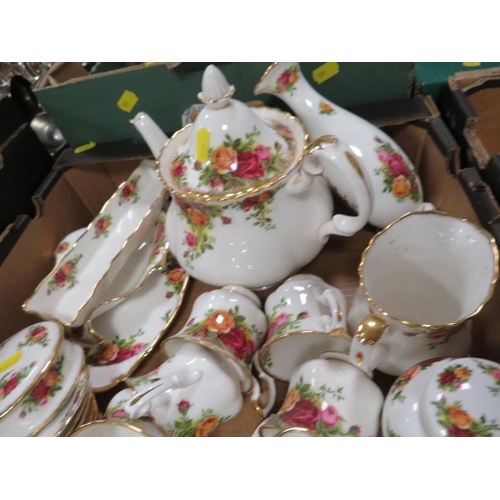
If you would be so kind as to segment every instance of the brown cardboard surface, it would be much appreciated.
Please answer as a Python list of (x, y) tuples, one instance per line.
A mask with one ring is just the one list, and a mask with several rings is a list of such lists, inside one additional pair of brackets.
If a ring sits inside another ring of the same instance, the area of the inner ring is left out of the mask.
[[(0, 297), (3, 303), (0, 312), (0, 340), (7, 338), (23, 327), (33, 322), (34, 318), (22, 312), (20, 308), (22, 303), (32, 292), (38, 283), (53, 266), (53, 253), (60, 239), (66, 234), (88, 223), (119, 184), (139, 162), (135, 161), (75, 167), (65, 173), (45, 201), (41, 219), (32, 222), (0, 269)], [(476, 215), (458, 180), (450, 173), (449, 154), (443, 154), (426, 129), (410, 123), (384, 128), (407, 153), (415, 164), (422, 180), (427, 200), (435, 204), (437, 208), (478, 223)], [(351, 238), (332, 237), (315, 260), (303, 268), (300, 272), (315, 274), (343, 291), (349, 308), (358, 283), (357, 269), (362, 252), (375, 232), (374, 228), (367, 227)], [(477, 318), (474, 324), (474, 354), (496, 361), (500, 361), (499, 317), (496, 307), (500, 294), (498, 287), (493, 299)], [(219, 427), (212, 436), (250, 436), (261, 420), (247, 396), (242, 412)], [(192, 279), (178, 314), (164, 338), (174, 335), (181, 329), (187, 320), (194, 301), (200, 294), (215, 288)], [(160, 344), (141, 364), (133, 375), (142, 375), (155, 368), (166, 359)], [(123, 388), (123, 384), (96, 396), (103, 411), (111, 397)], [(375, 379), (384, 392), (388, 390), (394, 378), (376, 372)], [(287, 387), (285, 383), (278, 383), (278, 398), (274, 409), (278, 409), (286, 393)], [(274, 288), (258, 293), (263, 303)]]

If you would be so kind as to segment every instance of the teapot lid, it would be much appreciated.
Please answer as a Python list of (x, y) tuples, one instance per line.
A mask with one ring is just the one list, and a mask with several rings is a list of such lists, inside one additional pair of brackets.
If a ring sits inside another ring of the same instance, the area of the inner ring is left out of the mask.
[(301, 156), (307, 141), (307, 134), (298, 119), (278, 109), (250, 107), (240, 101), (232, 99), (235, 89), (216, 66), (210, 64), (204, 72), (201, 92), (197, 95), (205, 105), (193, 123), (188, 125), (175, 134), (164, 147), (160, 161), (160, 174), (167, 185), (174, 193), (183, 197), (202, 199), (221, 199), (235, 198), (257, 191), (280, 180), (294, 168)]
[(424, 399), (421, 402), (423, 424), (429, 436), (469, 436), (500, 436), (500, 364), (480, 358), (447, 358), (444, 363), (439, 364), (422, 395)]

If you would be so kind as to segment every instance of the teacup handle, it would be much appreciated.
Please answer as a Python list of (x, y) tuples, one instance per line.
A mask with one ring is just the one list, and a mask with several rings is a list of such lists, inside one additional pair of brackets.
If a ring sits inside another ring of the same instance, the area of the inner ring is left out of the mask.
[(349, 356), (352, 362), (362, 370), (369, 374), (386, 359), (388, 352), (385, 347), (378, 343), (383, 334), (390, 325), (384, 318), (376, 314), (369, 314), (362, 320), (357, 329), (350, 347)]
[(153, 387), (148, 387), (134, 395), (130, 400), (125, 403), (124, 408), (125, 412), (133, 419), (140, 418), (150, 410), (152, 399), (165, 398), (169, 399), (172, 392), (178, 389), (189, 387), (197, 383), (202, 379), (203, 371), (195, 369), (190, 371), (186, 370), (168, 377), (160, 379)]
[(264, 408), (260, 407), (261, 388), (259, 383), (254, 377), (254, 385), (251, 397), (252, 404), (255, 410), (263, 417), (267, 416), (273, 407), (276, 401), (276, 387), (275, 380), (266, 373), (265, 373), (260, 364), (258, 353), (256, 353), (253, 359), (253, 363), (258, 373), (260, 379), (265, 381), (268, 389), (268, 402)]
[[(311, 142), (308, 146), (305, 155), (319, 158), (338, 168), (347, 179), (355, 194), (358, 216), (349, 216), (342, 214), (333, 215), (332, 220), (322, 225), (319, 229), (318, 235), (322, 242), (326, 243), (329, 235), (351, 236), (363, 228), (367, 223), (373, 208), (373, 197), (364, 175), (363, 171), (357, 160), (348, 150), (347, 145), (341, 143), (336, 137), (329, 135), (324, 135)], [(305, 162), (303, 168), (312, 175), (318, 175), (318, 170), (324, 171), (323, 167), (311, 162)]]
[(335, 330), (342, 330), (346, 331), (346, 320), (345, 316), (346, 306), (346, 301), (342, 292), (338, 288), (332, 287), (325, 290), (317, 299), (320, 302), (330, 308), (330, 315), (321, 316), (320, 320), (323, 324), (324, 330), (329, 333)]

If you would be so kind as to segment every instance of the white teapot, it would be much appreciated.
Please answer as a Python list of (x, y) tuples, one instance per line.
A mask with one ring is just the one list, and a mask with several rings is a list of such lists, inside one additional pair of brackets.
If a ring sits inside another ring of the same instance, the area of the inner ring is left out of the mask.
[[(344, 153), (346, 147), (332, 135), (308, 145), (308, 136), (299, 119), (278, 109), (263, 107), (250, 107), (232, 98), (234, 91), (218, 68), (210, 64), (204, 72), (201, 92), (198, 96), (206, 105), (200, 112), (193, 124), (189, 124), (168, 139), (148, 115), (141, 112), (132, 121), (156, 157), (159, 174), (172, 196), (166, 222), (170, 248), (182, 267), (196, 279), (215, 286), (231, 283), (255, 289), (267, 288), (283, 280), (314, 259), (327, 241), (330, 234), (351, 236), (365, 226), (372, 209), (372, 200), (361, 174), (350, 162)], [(343, 172), (355, 195), (358, 216), (333, 215), (333, 196), (327, 180), (321, 175), (323, 167), (314, 160), (318, 155), (336, 163)]]

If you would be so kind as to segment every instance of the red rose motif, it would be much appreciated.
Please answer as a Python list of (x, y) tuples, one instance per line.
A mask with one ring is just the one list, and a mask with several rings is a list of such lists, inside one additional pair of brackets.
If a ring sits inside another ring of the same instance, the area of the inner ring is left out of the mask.
[(135, 355), (142, 351), (145, 347), (145, 344), (141, 343), (137, 343), (132, 349), (133, 355)]
[(185, 173), (187, 170), (188, 169), (184, 166), (180, 166), (180, 165), (173, 169), (173, 175), (174, 177), (178, 177)]
[(46, 336), (47, 332), (45, 328), (46, 327), (41, 326), (36, 328), (27, 335), (27, 337), (37, 337), (42, 338)]
[(388, 160), (388, 164), (389, 166), (388, 170), (391, 176), (396, 177), (403, 176), (408, 177), (408, 171), (403, 159), (398, 153), (394, 153)]
[(221, 333), (218, 338), (223, 342), (228, 349), (240, 359), (251, 356), (253, 352), (254, 344), (252, 340), (247, 340), (245, 336), (245, 331), (242, 329), (237, 327), (232, 329), (226, 333)]
[(290, 80), (290, 76), (291, 76), (290, 72), (286, 71), (279, 76), (279, 88), (280, 90), (284, 90), (288, 84)]
[(239, 177), (245, 179), (256, 179), (262, 177), (264, 174), (264, 170), (259, 159), (257, 155), (248, 151), (244, 151), (238, 155), (238, 164), (237, 168), (234, 173), (234, 176)]
[(55, 280), (59, 283), (64, 283), (66, 279), (66, 275), (62, 269), (60, 269), (56, 272), (55, 276)]
[(439, 380), (443, 385), (447, 385), (451, 384), (455, 381), (455, 377), (454, 372), (450, 371), (445, 371), (439, 376)]
[(222, 221), (223, 225), (228, 225), (232, 223), (232, 219), (227, 217), (222, 217)]
[(255, 197), (250, 197), (245, 199), (244, 201), (243, 210), (244, 212), (248, 212), (257, 202), (258, 204), (258, 197), (254, 196)]
[(186, 203), (184, 202), (180, 199), (176, 197), (174, 197), (174, 199), (176, 203), (182, 212), (187, 212), (188, 208), (190, 208), (190, 206)]
[(101, 232), (103, 228), (103, 219), (98, 219), (96, 222), (96, 228), (98, 232)]
[(46, 401), (47, 396), (48, 392), (48, 387), (44, 381), (42, 381), (33, 389), (31, 393), (33, 397), (35, 397), (40, 403), (43, 401), (47, 402)]
[(16, 388), (18, 384), (17, 375), (18, 374), (12, 374), (8, 382), (6, 384), (3, 389), (3, 393), (4, 397), (6, 396)]
[(302, 427), (311, 430), (315, 429), (316, 423), (319, 417), (319, 410), (310, 399), (305, 399), (297, 402), (291, 410), (284, 412), (281, 416), (282, 421), (292, 426)]
[(186, 236), (186, 242), (189, 247), (195, 247), (196, 245), (196, 237), (193, 233), (189, 232)]
[(189, 409), (191, 405), (187, 400), (181, 400), (178, 405), (179, 412), (183, 414), (185, 414)]
[(131, 358), (134, 354), (133, 350), (129, 348), (122, 348), (118, 353), (114, 361), (114, 363), (119, 363), (128, 359)]
[(452, 437), (475, 437), (475, 434), (468, 429), (461, 429), (455, 425), (453, 424), (448, 430), (449, 436)]
[(131, 190), (129, 186), (127, 184), (122, 190), (122, 194), (125, 198), (129, 198), (131, 193)]

